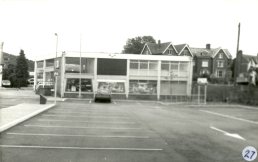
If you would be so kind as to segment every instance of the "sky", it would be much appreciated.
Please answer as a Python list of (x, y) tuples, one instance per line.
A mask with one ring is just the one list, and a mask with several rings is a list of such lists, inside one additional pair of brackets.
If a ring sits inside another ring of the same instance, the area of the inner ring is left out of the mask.
[[(157, 40), (161, 40), (161, 42), (171, 42), (176, 45), (186, 43), (191, 47), (197, 47), (204, 48), (207, 43), (211, 44), (211, 48), (221, 47), (229, 50), (234, 58), (236, 54), (238, 23), (241, 22), (240, 49), (246, 54), (257, 55), (258, 51), (258, 0), (0, 0), (0, 42), (4, 42), (4, 52), (19, 55), (20, 49), (24, 50), (27, 58), (33, 60), (55, 57), (56, 49), (56, 43), (58, 42), (58, 56), (63, 51), (73, 51), (94, 52), (121, 53), (128, 38), (133, 38), (139, 36), (152, 36)], [(58, 41), (55, 35), (56, 32), (58, 35)]]

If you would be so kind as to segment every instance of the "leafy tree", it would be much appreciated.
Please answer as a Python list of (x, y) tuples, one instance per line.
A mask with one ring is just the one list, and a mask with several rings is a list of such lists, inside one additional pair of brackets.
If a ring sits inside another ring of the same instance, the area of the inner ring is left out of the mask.
[(145, 43), (149, 42), (150, 43), (156, 43), (156, 40), (151, 36), (141, 36), (143, 37), (137, 36), (139, 37), (132, 38), (127, 40), (126, 45), (125, 44), (124, 49), (122, 53), (136, 54), (140, 54), (140, 53), (143, 48)]
[(28, 63), (24, 53), (24, 50), (21, 50), (19, 55), (16, 61), (17, 61), (16, 68), (15, 68), (16, 84), (17, 87), (26, 86), (27, 86), (27, 80), (29, 77), (28, 67)]
[(13, 78), (14, 76), (15, 78), (15, 66), (13, 64), (9, 64), (8, 66), (3, 69), (3, 80), (10, 80), (11, 84), (11, 86), (14, 86), (15, 82)]

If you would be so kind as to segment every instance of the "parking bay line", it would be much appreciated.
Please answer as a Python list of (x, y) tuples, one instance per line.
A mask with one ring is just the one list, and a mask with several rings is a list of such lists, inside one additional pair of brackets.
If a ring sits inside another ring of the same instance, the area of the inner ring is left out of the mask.
[(119, 128), (117, 127), (86, 127), (70, 126), (58, 126), (42, 125), (23, 125), (26, 127), (33, 127), (48, 128), (62, 128), (77, 129), (108, 129), (113, 130), (111, 129), (116, 130), (127, 130), (125, 129), (131, 130), (135, 130), (144, 129), (142, 128), (137, 128), (123, 127)]
[(204, 110), (199, 110), (199, 111), (211, 114), (223, 117), (237, 120), (250, 123), (253, 124), (258, 124), (258, 122), (253, 121), (249, 120), (236, 117), (228, 115), (218, 113), (210, 111)]
[(34, 146), (18, 145), (0, 145), (0, 148), (20, 148), (37, 149), (58, 149), (75, 150), (109, 150), (113, 151), (111, 150), (124, 151), (161, 151), (164, 149), (158, 148), (114, 148), (108, 147), (104, 148), (106, 147), (101, 148), (93, 147), (64, 147), (48, 146)]
[(66, 120), (50, 119), (40, 119), (36, 120), (39, 121), (54, 122), (73, 122), (71, 123), (77, 122), (88, 123), (92, 123), (107, 124), (137, 124), (134, 122), (121, 122), (123, 121), (119, 122), (115, 122), (101, 121), (91, 121), (75, 120)]
[(84, 118), (116, 118), (127, 119), (131, 119), (129, 117), (115, 116), (96, 116), (92, 115), (94, 116), (86, 115), (77, 115), (79, 116), (73, 115), (56, 115), (46, 114), (41, 115), (43, 116), (58, 117), (69, 117)]
[(82, 114), (78, 116), (84, 116), (82, 115), (89, 116), (102, 116), (100, 117), (105, 116), (106, 118), (107, 114), (108, 114), (109, 117), (114, 117), (112, 116), (116, 117), (120, 116), (118, 117), (126, 117), (125, 115), (115, 114), (101, 113), (84, 112), (71, 112), (55, 111), (51, 111), (47, 112), (50, 113), (47, 115), (51, 115), (62, 114), (60, 115), (66, 114), (74, 116), (74, 114)]
[(149, 136), (120, 136), (104, 135), (84, 135), (68, 134), (50, 134), (34, 133), (19, 133), (12, 132), (8, 133), (5, 133), (9, 135), (27, 136), (45, 136), (62, 137), (82, 137), (99, 138), (125, 138), (142, 139), (149, 139)]

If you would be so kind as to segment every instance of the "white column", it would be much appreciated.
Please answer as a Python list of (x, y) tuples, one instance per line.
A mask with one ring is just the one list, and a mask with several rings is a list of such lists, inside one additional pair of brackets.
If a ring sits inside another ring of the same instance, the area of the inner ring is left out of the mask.
[(34, 92), (36, 87), (37, 81), (37, 61), (35, 61), (34, 64), (34, 84), (33, 86)]
[(125, 88), (126, 97), (128, 100), (129, 94), (129, 82), (130, 68), (130, 61), (131, 60), (127, 59), (127, 73), (126, 77)]
[(94, 58), (94, 78), (92, 82), (93, 86), (93, 93), (95, 97), (95, 93), (97, 89), (97, 58)]
[(191, 96), (192, 85), (192, 81), (193, 77), (192, 79), (193, 75), (193, 63), (192, 62), (193, 60), (192, 57), (188, 63), (188, 72), (187, 87), (187, 95), (190, 96)]
[(43, 88), (45, 86), (46, 76), (46, 60), (43, 60)]
[(66, 84), (65, 86), (65, 53), (62, 53), (61, 62), (60, 71), (61, 75), (60, 73), (61, 85), (61, 89), (60, 94), (61, 92), (61, 98), (65, 97), (64, 96), (65, 88)]
[(160, 89), (161, 85), (160, 87), (161, 81), (161, 60), (158, 60), (158, 68), (157, 66), (158, 70), (158, 74), (157, 78), (158, 76), (157, 83), (157, 99), (160, 100), (160, 95), (161, 87)]

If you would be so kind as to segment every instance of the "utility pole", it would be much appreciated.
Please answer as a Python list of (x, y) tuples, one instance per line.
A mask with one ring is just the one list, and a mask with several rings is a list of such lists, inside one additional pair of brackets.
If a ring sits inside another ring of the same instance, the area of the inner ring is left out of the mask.
[(81, 53), (81, 33), (80, 35), (80, 73), (79, 86), (79, 98), (81, 98), (81, 84), (82, 70), (82, 66)]
[(240, 35), (240, 22), (238, 25), (238, 35), (237, 42), (236, 57), (234, 67), (234, 85), (236, 85), (237, 77), (237, 75), (239, 71), (239, 66), (242, 66), (238, 64), (241, 64), (239, 61), (240, 58), (238, 58), (239, 47)]

